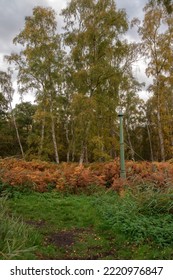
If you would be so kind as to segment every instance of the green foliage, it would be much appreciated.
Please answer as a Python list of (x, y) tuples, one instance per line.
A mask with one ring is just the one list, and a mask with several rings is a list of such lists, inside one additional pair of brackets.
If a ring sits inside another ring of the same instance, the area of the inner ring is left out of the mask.
[(0, 259), (16, 259), (27, 258), (33, 250), (35, 250), (34, 244), (37, 238), (32, 231), (28, 229), (28, 227), (24, 224), (20, 218), (17, 218), (10, 214), (9, 209), (7, 205), (7, 201), (5, 197), (0, 197)]
[[(150, 127), (159, 140), (152, 139), (154, 146), (157, 142), (158, 148), (156, 145), (154, 152), (159, 160), (164, 160), (172, 154), (172, 149), (171, 145), (172, 141), (172, 105), (172, 94), (170, 90), (172, 82), (172, 42), (171, 44), (173, 33), (173, 19), (172, 14), (167, 13), (163, 4), (159, 6), (158, 2), (163, 2), (169, 5), (168, 1), (158, 1), (154, 0), (147, 3), (144, 9), (145, 13), (143, 24), (139, 29), (139, 33), (141, 38), (141, 45), (142, 43), (141, 53), (143, 56), (148, 58), (148, 62), (146, 70), (147, 77), (153, 77), (153, 82), (149, 85), (149, 90), (152, 94), (152, 96), (147, 103), (147, 116)], [(162, 28), (164, 25), (164, 32), (162, 32)], [(153, 108), (155, 108), (155, 112), (153, 115)], [(156, 122), (158, 126), (154, 126)], [(159, 150), (161, 154), (157, 154)]]
[(8, 108), (8, 101), (7, 100), (1, 91), (0, 92), (0, 120), (1, 122), (3, 118), (4, 119), (6, 112)]
[[(37, 152), (38, 156), (41, 156), (44, 147), (45, 137), (47, 142), (53, 139), (53, 145), (54, 151), (50, 150), (54, 156), (58, 164), (59, 161), (58, 154), (55, 124), (55, 120), (57, 119), (56, 112), (58, 106), (57, 99), (62, 82), (63, 62), (63, 57), (64, 53), (61, 47), (61, 40), (59, 35), (56, 31), (57, 25), (55, 12), (50, 8), (38, 7), (33, 8), (33, 15), (25, 18), (25, 24), (23, 29), (14, 39), (14, 44), (19, 44), (23, 47), (19, 54), (13, 54), (7, 57), (8, 62), (14, 63), (18, 71), (18, 83), (20, 86), (20, 91), (22, 94), (30, 90), (34, 90), (36, 99), (39, 106), (36, 110), (41, 110), (39, 121), (41, 123), (40, 128), (38, 125), (39, 133), (41, 139), (39, 143), (37, 141), (37, 150), (29, 148), (31, 152)], [(30, 129), (28, 122), (31, 123), (31, 116), (33, 113), (34, 106), (30, 106), (26, 103), (18, 105), (15, 109), (18, 119), (19, 125), (23, 123), (26, 124), (22, 127), (23, 133), (25, 128)], [(45, 135), (45, 125), (50, 136), (48, 139)], [(23, 121), (19, 112), (25, 111), (25, 115), (23, 113)], [(27, 108), (27, 115), (26, 113)]]
[[(13, 41), (20, 48), (20, 52), (6, 56), (6, 60), (17, 70), (17, 79), (20, 94), (34, 94), (36, 105), (25, 102), (18, 104), (12, 109), (13, 90), (10, 73), (0, 72), (0, 156), (5, 157), (22, 155), (26, 160), (39, 159), (58, 162), (62, 161), (86, 163), (96, 161), (106, 161), (116, 158), (119, 154), (119, 126), (117, 114), (120, 108), (124, 110), (124, 130), (126, 159), (143, 159), (155, 161), (170, 159), (172, 155), (172, 129), (173, 123), (172, 94), (172, 37), (173, 33), (172, 0), (149, 0), (144, 9), (144, 20), (141, 26), (136, 18), (131, 25), (138, 24), (141, 42), (137, 43), (125, 40), (129, 25), (125, 9), (117, 9), (115, 1), (111, 0), (70, 0), (62, 11), (64, 23), (64, 30), (63, 34), (58, 33), (56, 14), (53, 9), (39, 6), (34, 7), (31, 15), (25, 17), (24, 27), (15, 37)], [(134, 67), (141, 55), (148, 60), (146, 71), (147, 75), (154, 78), (148, 90), (153, 94), (146, 103), (137, 96), (145, 85), (137, 80), (134, 74)], [(66, 54), (65, 49), (69, 49)]]
[(165, 194), (164, 193), (154, 192), (151, 190), (144, 191), (146, 190), (135, 193), (128, 192), (123, 198), (118, 197), (113, 199), (109, 194), (105, 202), (100, 208), (101, 202), (99, 197), (96, 202), (98, 206), (99, 211), (103, 216), (105, 222), (104, 227), (110, 228), (114, 231), (124, 235), (131, 243), (140, 244), (145, 244), (146, 242), (149, 244), (156, 244), (161, 247), (173, 244), (173, 238), (171, 233), (173, 225), (173, 194), (169, 192)]
[[(89, 160), (104, 161), (114, 157), (116, 152), (116, 148), (115, 132), (117, 128), (116, 118), (117, 119), (116, 109), (119, 102), (119, 89), (122, 85), (123, 77), (126, 71), (130, 73), (130, 64), (131, 58), (127, 59), (129, 51), (126, 41), (123, 41), (121, 36), (127, 31), (128, 25), (125, 12), (117, 9), (115, 3), (109, 0), (89, 1), (75, 1), (71, 0), (62, 12), (65, 24), (65, 44), (70, 47), (69, 61), (70, 59), (69, 74), (71, 78), (68, 80), (67, 91), (69, 87), (75, 94), (72, 95), (71, 111), (73, 115), (68, 117), (72, 120), (71, 129), (72, 127), (72, 139), (69, 139), (73, 146), (77, 157), (81, 162)], [(128, 60), (128, 64), (123, 68), (126, 59)], [(81, 101), (83, 101), (83, 105), (79, 105)]]
[[(171, 14), (173, 11), (173, 5), (172, 0), (157, 0), (158, 3), (164, 5), (168, 13)], [(155, 0), (151, 0), (151, 3), (154, 3)]]
[[(3, 183), (1, 180), (0, 182), (0, 197), (5, 197), (9, 199), (10, 198), (14, 198), (21, 197), (23, 193), (24, 194), (28, 194), (32, 193), (32, 189), (26, 185), (20, 186), (15, 186), (15, 187), (10, 185), (6, 183)], [(49, 191), (49, 187), (48, 185), (48, 189)]]
[(22, 102), (24, 103), (17, 104), (13, 110), (16, 119), (17, 125), (18, 123), (18, 128), (21, 130), (23, 130), (23, 133), (27, 133), (31, 132), (33, 123), (33, 117), (35, 113), (37, 106), (32, 104), (30, 103), (32, 102)]
[[(119, 197), (119, 195), (112, 191), (107, 192), (103, 191), (88, 195), (82, 194), (72, 195), (68, 193), (59, 193), (55, 192), (22, 194), (21, 196), (17, 196), (7, 201), (9, 209), (17, 216), (22, 216), (23, 220), (31, 226), (34, 230), (34, 236), (39, 237), (32, 243), (38, 246), (32, 253), (27, 255), (27, 259), (115, 259), (171, 259), (172, 253), (172, 236), (171, 232), (172, 224), (170, 209), (171, 201), (164, 202), (165, 207), (162, 213), (155, 211), (152, 215), (148, 212), (147, 207), (149, 203), (145, 206), (141, 205), (141, 200), (146, 194), (149, 195), (149, 189), (147, 193), (137, 189), (136, 194), (127, 193), (125, 197)], [(152, 190), (150, 195), (151, 201), (154, 194)], [(59, 239), (64, 243), (57, 243)], [(23, 259), (25, 254), (20, 255)]]

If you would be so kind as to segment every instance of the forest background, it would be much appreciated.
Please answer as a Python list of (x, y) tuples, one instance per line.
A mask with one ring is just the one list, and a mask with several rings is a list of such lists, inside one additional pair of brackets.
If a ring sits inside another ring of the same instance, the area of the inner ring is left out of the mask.
[[(173, 102), (173, 70), (172, 66), (173, 54), (173, 18), (171, 1), (149, 1), (144, 8), (144, 19), (141, 23), (137, 18), (130, 22), (128, 22), (126, 11), (117, 8), (114, 0), (71, 0), (67, 6), (61, 11), (64, 22), (63, 33), (58, 31), (55, 11), (51, 8), (38, 6), (34, 8), (31, 16), (26, 15), (24, 27), (15, 37), (13, 41), (19, 51), (13, 52), (4, 58), (10, 66), (8, 72), (0, 71), (0, 154), (1, 158), (13, 156), (30, 160), (36, 159), (59, 162), (76, 162), (85, 163), (97, 161), (101, 162), (116, 159), (119, 155), (119, 126), (118, 111), (123, 109), (124, 117), (125, 150), (126, 159), (133, 160), (164, 161), (172, 158), (173, 144)], [(145, 84), (138, 81), (134, 74), (133, 65), (142, 57), (146, 62), (146, 73), (151, 82), (147, 90), (151, 97), (147, 100), (140, 99), (139, 94)], [(10, 67), (15, 68), (17, 74), (18, 90), (22, 96), (26, 94), (34, 94), (35, 103), (21, 101), (21, 103), (12, 108), (14, 92), (12, 81), (13, 74)], [(137, 28), (140, 38), (139, 42), (129, 42), (126, 35), (130, 28)]]

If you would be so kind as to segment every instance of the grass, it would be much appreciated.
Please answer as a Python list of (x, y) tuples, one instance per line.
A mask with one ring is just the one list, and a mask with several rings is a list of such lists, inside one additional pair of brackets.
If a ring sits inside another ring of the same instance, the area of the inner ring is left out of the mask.
[[(150, 189), (141, 190), (138, 187), (135, 191), (129, 192), (122, 198), (118, 196), (115, 192), (105, 192), (95, 193), (91, 195), (82, 194), (76, 195), (53, 192), (44, 193), (13, 191), (12, 195), (8, 194), (10, 198), (4, 202), (6, 209), (4, 213), (8, 218), (11, 226), (11, 231), (15, 232), (15, 239), (23, 240), (21, 251), (18, 250), (16, 254), (8, 254), (7, 258), (16, 259), (172, 259), (173, 255), (173, 239), (172, 235), (173, 221), (173, 212), (172, 193), (168, 191), (166, 194), (160, 193)], [(7, 238), (5, 237), (1, 243), (5, 244)], [(4, 253), (1, 257), (6, 258)], [(4, 252), (8, 249), (4, 247)]]
[[(103, 221), (102, 225), (103, 229), (109, 229), (116, 234), (120, 241), (119, 244), (125, 244), (129, 250), (133, 259), (172, 259), (173, 255), (173, 237), (172, 233), (173, 225), (173, 200), (172, 191), (167, 190), (167, 193), (162, 193), (148, 189), (143, 190), (145, 191), (136, 192), (127, 192), (123, 198), (118, 197), (115, 199), (108, 197), (104, 201), (104, 205), (101, 207), (99, 202), (101, 198), (98, 198), (96, 203), (98, 211), (100, 212)], [(123, 256), (125, 251), (123, 248), (122, 252)], [(120, 254), (121, 248), (119, 252)]]
[[(92, 197), (84, 195), (75, 196), (71, 195), (66, 196), (54, 192), (50, 193), (45, 193), (41, 194), (37, 193), (33, 193), (29, 195), (23, 195), (12, 199), (7, 202), (9, 206), (15, 214), (17, 216), (21, 214), (24, 221), (28, 224), (32, 225), (36, 232), (40, 233), (40, 239), (37, 245), (36, 256), (46, 259), (87, 259), (93, 259), (98, 257), (101, 252), (96, 252), (96, 247), (101, 246), (101, 251), (107, 251), (107, 240), (101, 235), (95, 231), (98, 222), (96, 210), (92, 205)], [(58, 237), (62, 243), (63, 247), (58, 241)], [(35, 258), (34, 254), (32, 258)]]
[[(150, 190), (146, 190), (141, 192), (137, 195), (133, 195), (131, 192), (127, 193), (124, 198), (117, 197), (116, 201), (111, 201), (108, 198), (108, 202), (102, 207), (97, 206), (101, 213), (106, 225), (114, 231), (125, 235), (128, 240), (141, 244), (145, 242), (156, 244), (161, 247), (171, 244), (173, 244), (173, 237), (172, 233), (173, 225), (173, 197), (171, 193), (164, 194), (159, 192), (154, 192)], [(96, 205), (100, 205), (99, 201), (100, 199), (99, 197)]]
[[(9, 209), (7, 207), (7, 202), (6, 198), (1, 197), (0, 200), (0, 259), (16, 259), (20, 256), (24, 257), (22, 258), (27, 258), (35, 250), (34, 244), (37, 243), (36, 240), (37, 234), (32, 235), (32, 231), (26, 224), (22, 222), (20, 218), (16, 217), (15, 217), (9, 213)], [(33, 238), (30, 237), (33, 236)]]

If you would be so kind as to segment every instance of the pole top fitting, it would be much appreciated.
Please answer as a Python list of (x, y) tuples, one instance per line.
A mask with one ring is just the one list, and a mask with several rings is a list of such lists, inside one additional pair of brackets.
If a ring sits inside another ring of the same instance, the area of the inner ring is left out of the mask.
[(118, 116), (119, 117), (123, 117), (124, 115), (122, 111), (119, 111)]

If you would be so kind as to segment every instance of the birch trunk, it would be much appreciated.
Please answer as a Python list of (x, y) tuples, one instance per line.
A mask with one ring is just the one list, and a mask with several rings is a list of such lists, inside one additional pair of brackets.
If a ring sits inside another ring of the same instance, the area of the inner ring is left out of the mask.
[(23, 159), (25, 159), (25, 155), (23, 149), (22, 143), (21, 142), (19, 133), (16, 121), (15, 116), (12, 110), (12, 105), (10, 101), (10, 107), (12, 114), (13, 121), (16, 132), (17, 139), (19, 144), (20, 149)]
[(84, 150), (84, 146), (82, 146), (81, 154), (80, 157), (79, 164), (82, 165), (84, 161), (84, 155), (85, 151)]
[(130, 149), (131, 155), (132, 160), (135, 161), (135, 154), (131, 141), (131, 139), (129, 131), (129, 126), (128, 128), (129, 125), (127, 119), (126, 122), (126, 129), (128, 141)]
[(81, 147), (82, 145), (81, 153), (80, 157), (79, 164), (83, 164), (83, 163), (86, 158), (86, 163), (88, 160), (87, 145), (87, 139), (90, 126), (90, 122), (89, 122), (86, 127), (84, 138), (83, 142), (82, 140), (82, 144)]
[(70, 160), (70, 142), (69, 135), (68, 122), (67, 122), (65, 126), (65, 131), (67, 144), (68, 148), (67, 146), (67, 162), (71, 161)]
[(38, 153), (40, 159), (43, 149), (44, 138), (45, 132), (45, 116), (44, 119), (42, 121), (41, 134), (41, 138), (39, 152)]
[(161, 159), (163, 161), (165, 161), (165, 153), (164, 142), (163, 133), (161, 121), (160, 111), (158, 110), (157, 114), (158, 128), (158, 132), (160, 143)]
[(147, 130), (149, 142), (150, 148), (151, 160), (153, 163), (154, 159), (152, 146), (151, 135), (148, 122), (147, 123)]
[(162, 127), (160, 109), (161, 105), (160, 98), (159, 87), (160, 89), (159, 83), (157, 80), (157, 115), (158, 129), (158, 133), (160, 144), (161, 160), (164, 161), (165, 161), (165, 153), (164, 142), (163, 131)]
[(51, 102), (50, 107), (51, 117), (51, 121), (52, 137), (53, 143), (55, 155), (55, 159), (57, 164), (59, 164), (59, 157), (58, 152), (56, 139), (55, 126), (53, 112), (53, 108), (52, 99)]
[(45, 124), (43, 120), (41, 130), (41, 138), (39, 151), (38, 154), (40, 158), (43, 150), (44, 136), (45, 128)]

